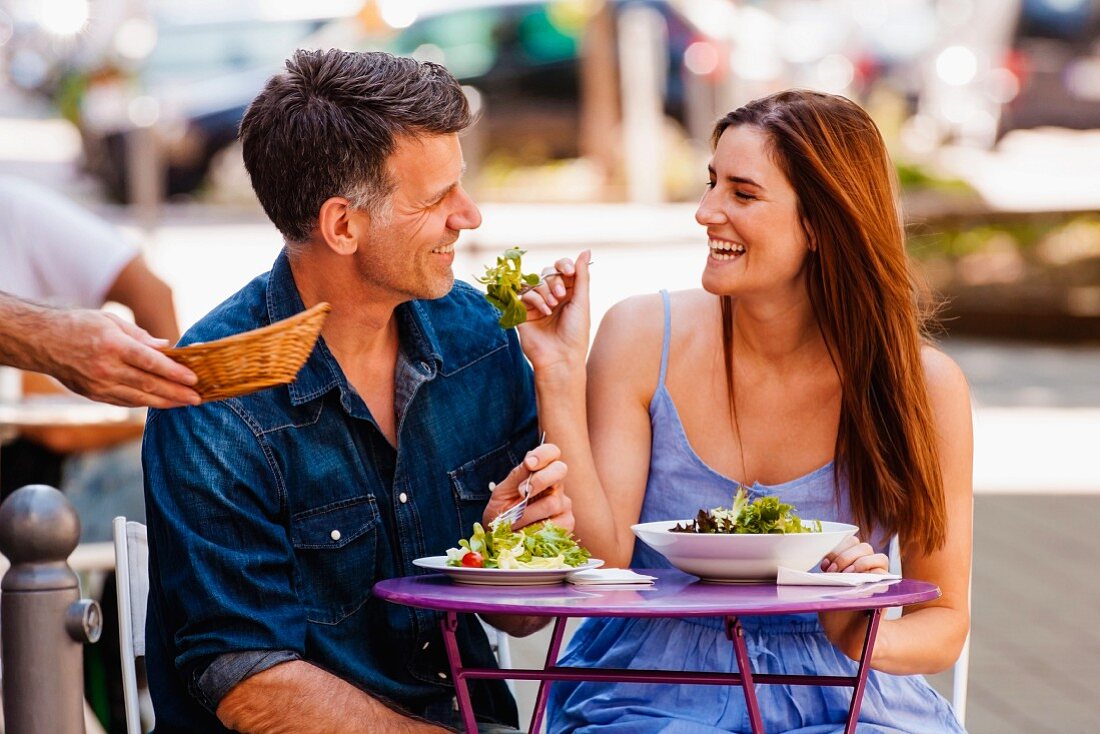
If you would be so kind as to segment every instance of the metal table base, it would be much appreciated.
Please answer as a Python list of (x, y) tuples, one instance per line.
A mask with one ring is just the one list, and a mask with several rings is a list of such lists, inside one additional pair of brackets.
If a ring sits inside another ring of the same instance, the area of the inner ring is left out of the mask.
[(739, 673), (723, 673), (713, 672), (578, 668), (556, 665), (568, 617), (556, 615), (544, 669), (516, 669), (470, 668), (463, 667), (456, 636), (458, 620), (456, 611), (446, 611), (441, 621), (444, 643), (456, 692), (459, 709), (467, 734), (477, 734), (477, 726), (467, 683), (467, 679), (491, 679), (536, 680), (540, 682), (528, 733), (537, 734), (541, 728), (552, 682), (556, 680), (740, 686), (743, 691), (753, 734), (765, 734), (755, 688), (757, 684), (845, 686), (854, 688), (844, 734), (855, 734), (882, 609), (867, 610), (868, 622), (856, 676), (827, 676), (764, 674), (756, 675), (752, 673), (740, 620), (736, 615), (725, 617), (726, 634), (733, 644)]

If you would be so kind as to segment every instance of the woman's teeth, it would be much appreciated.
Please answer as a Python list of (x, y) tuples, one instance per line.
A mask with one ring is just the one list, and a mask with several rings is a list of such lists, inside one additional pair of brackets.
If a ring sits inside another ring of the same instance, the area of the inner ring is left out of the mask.
[(710, 256), (719, 261), (736, 259), (745, 253), (745, 246), (741, 244), (711, 239), (709, 240)]

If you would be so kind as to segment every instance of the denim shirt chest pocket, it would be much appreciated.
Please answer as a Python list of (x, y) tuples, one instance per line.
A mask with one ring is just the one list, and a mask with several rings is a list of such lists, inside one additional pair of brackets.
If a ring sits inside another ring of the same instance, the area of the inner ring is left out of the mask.
[(368, 599), (371, 586), (370, 579), (375, 578), (380, 512), (373, 494), (332, 503), (293, 515), (291, 520), (292, 540), (296, 559), (299, 593), (308, 620), (315, 623), (331, 625), (337, 624), (358, 610)]
[(518, 456), (511, 444), (506, 442), (478, 458), (463, 464), (453, 471), (448, 472), (456, 501), (460, 536), (467, 537), (472, 531), (473, 523), (482, 521), (483, 512), (491, 494), (489, 482), (501, 482), (519, 462)]

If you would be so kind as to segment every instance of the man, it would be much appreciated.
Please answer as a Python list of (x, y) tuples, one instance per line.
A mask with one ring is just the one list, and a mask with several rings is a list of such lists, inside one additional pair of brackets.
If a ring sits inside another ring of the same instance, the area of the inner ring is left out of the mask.
[[(144, 452), (151, 569), (147, 661), (158, 732), (439, 732), (454, 720), (453, 691), (436, 614), (384, 603), (370, 594), (377, 580), (417, 573), (413, 559), (440, 553), (515, 501), (528, 475), (533, 496), (522, 523), (549, 518), (571, 529), (573, 514), (560, 486), (566, 472), (554, 445), (537, 446), (533, 378), (514, 334), (496, 326), (497, 314), (472, 287), (454, 281), (451, 266), (459, 231), (480, 226), (480, 213), (461, 186), (463, 163), (457, 135), (470, 121), (459, 83), (440, 66), (381, 53), (299, 51), (254, 100), (241, 124), (244, 159), (258, 198), (286, 242), (274, 266), (199, 322), (182, 342), (210, 340), (274, 322), (324, 300), (333, 306), (320, 341), (293, 384), (189, 409), (150, 412)], [(502, 682), (479, 681), (473, 693), (479, 721), (515, 725), (515, 705)], [(461, 653), (471, 664), (491, 664), (491, 652), (476, 619), (462, 620)], [(543, 620), (513, 620), (508, 630), (522, 635), (540, 627)]]

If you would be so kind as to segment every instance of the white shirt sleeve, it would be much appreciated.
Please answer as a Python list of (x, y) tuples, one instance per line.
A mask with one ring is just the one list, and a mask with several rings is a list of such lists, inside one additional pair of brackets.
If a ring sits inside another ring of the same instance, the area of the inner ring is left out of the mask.
[(106, 295), (124, 267), (140, 254), (140, 249), (134, 240), (106, 221), (74, 204), (52, 191), (31, 182), (9, 177), (0, 177), (0, 290), (16, 296), (65, 307), (97, 308), (103, 305)]

